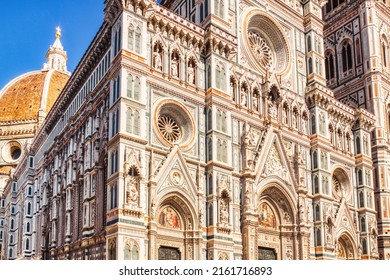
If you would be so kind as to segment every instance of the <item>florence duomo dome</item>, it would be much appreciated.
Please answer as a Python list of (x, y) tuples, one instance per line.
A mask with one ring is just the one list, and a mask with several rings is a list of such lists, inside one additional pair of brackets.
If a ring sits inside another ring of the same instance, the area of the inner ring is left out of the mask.
[(32, 139), (56, 100), (71, 75), (66, 66), (67, 55), (60, 41), (61, 31), (59, 27), (56, 28), (56, 39), (53, 45), (49, 47), (46, 55), (47, 61), (44, 65), (42, 70), (29, 72), (15, 78), (7, 84), (4, 88), (0, 90), (0, 193), (12, 168), (15, 167), (22, 154)]

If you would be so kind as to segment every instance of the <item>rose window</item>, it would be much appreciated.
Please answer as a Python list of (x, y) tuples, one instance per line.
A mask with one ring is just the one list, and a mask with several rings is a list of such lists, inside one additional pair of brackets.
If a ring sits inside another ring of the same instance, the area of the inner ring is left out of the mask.
[(261, 66), (267, 69), (270, 69), (272, 65), (273, 60), (272, 56), (272, 52), (270, 48), (264, 39), (257, 33), (253, 32), (249, 32), (248, 36), (249, 42), (251, 49), (252, 50), (254, 55), (257, 59)]
[(267, 12), (256, 8), (254, 9), (245, 9), (241, 16), (240, 20), (242, 23), (242, 32), (240, 32), (241, 41), (240, 39), (243, 61), (256, 70), (264, 74), (271, 74), (284, 75), (288, 74), (291, 68), (292, 59), (289, 44), (289, 40), (287, 36), (291, 31), (291, 30), (281, 25), (278, 20), (270, 16)]
[(168, 115), (160, 115), (158, 119), (158, 127), (160, 131), (163, 136), (168, 142), (173, 143), (177, 142), (181, 139), (182, 135), (181, 129), (180, 127), (172, 117)]
[(343, 188), (341, 184), (340, 183), (337, 178), (334, 177), (333, 180), (333, 185), (334, 189), (339, 196), (342, 196), (343, 194)]

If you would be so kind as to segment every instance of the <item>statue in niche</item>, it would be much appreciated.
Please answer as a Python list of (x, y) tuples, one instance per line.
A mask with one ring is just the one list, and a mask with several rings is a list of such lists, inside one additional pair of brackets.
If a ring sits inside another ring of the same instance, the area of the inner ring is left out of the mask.
[(138, 186), (138, 182), (132, 176), (127, 179), (126, 188), (126, 203), (136, 203), (138, 199), (139, 195), (137, 188)]
[(246, 96), (247, 94), (244, 89), (243, 87), (240, 92), (240, 97), (241, 103), (240, 101), (241, 106), (246, 107), (247, 105), (247, 96)]
[(127, 176), (125, 177), (126, 197), (126, 203), (129, 204), (137, 204), (139, 196), (139, 184), (140, 178), (139, 174), (137, 170), (133, 165), (129, 170)]
[(158, 44), (157, 43), (154, 49), (155, 49), (153, 53), (153, 58), (154, 68), (159, 70), (162, 71), (162, 49), (160, 45)]
[(203, 224), (203, 208), (200, 208), (199, 211), (199, 228), (201, 228)]
[(289, 213), (286, 211), (284, 211), (284, 219), (286, 223), (289, 223), (291, 219)]
[(179, 63), (178, 56), (175, 52), (175, 54), (173, 54), (171, 64), (171, 75), (174, 77), (178, 78), (179, 76)]
[(245, 195), (245, 204), (247, 209), (249, 209), (250, 205), (251, 201), (250, 203), (250, 195), (249, 190), (246, 190)]
[(306, 223), (307, 221), (307, 219), (305, 215), (305, 203), (304, 198), (300, 197), (299, 198), (299, 209), (300, 221)]
[(245, 129), (244, 134), (244, 142), (246, 147), (250, 146), (254, 146), (255, 144), (255, 137), (253, 132), (250, 128), (247, 132)]
[(271, 99), (268, 99), (267, 104), (268, 102), (268, 113), (271, 118), (276, 118), (277, 116), (277, 109)]
[(285, 106), (282, 111), (282, 119), (284, 124), (288, 124), (288, 118), (287, 109)]
[(230, 93), (232, 97), (232, 98), (234, 102), (236, 98), (235, 93), (236, 89), (235, 91), (235, 85), (234, 81), (231, 81), (230, 84)]
[(253, 95), (253, 110), (258, 111), (258, 97), (255, 93), (255, 95)]
[(372, 234), (371, 237), (371, 243), (370, 241), (371, 249), (371, 254), (376, 254), (377, 252), (376, 242), (376, 238), (374, 234)]
[(292, 127), (296, 129), (297, 127), (297, 117), (295, 113), (293, 113), (292, 116)]
[(228, 216), (229, 218), (228, 209), (228, 205), (225, 199), (221, 199), (220, 204), (220, 222), (223, 223), (228, 223)]
[(325, 224), (326, 236), (326, 243), (330, 245), (332, 244), (332, 227), (330, 222)]
[(306, 152), (304, 148), (302, 147), (299, 148), (298, 159), (298, 164), (301, 165), (305, 165), (306, 163)]
[(342, 135), (343, 134), (339, 133), (337, 139), (338, 139), (337, 146), (340, 150), (342, 146)]
[(307, 120), (304, 118), (302, 118), (302, 132), (307, 133)]
[(193, 63), (192, 61), (188, 63), (188, 67), (187, 71), (188, 77), (188, 83), (193, 84), (195, 84), (195, 70), (194, 61)]
[(252, 130), (247, 128), (247, 125), (244, 125), (243, 130), (243, 134), (242, 139), (244, 143), (243, 150), (244, 148), (244, 157), (243, 159), (245, 168), (253, 170), (254, 166), (253, 165), (253, 149), (255, 145), (255, 136)]

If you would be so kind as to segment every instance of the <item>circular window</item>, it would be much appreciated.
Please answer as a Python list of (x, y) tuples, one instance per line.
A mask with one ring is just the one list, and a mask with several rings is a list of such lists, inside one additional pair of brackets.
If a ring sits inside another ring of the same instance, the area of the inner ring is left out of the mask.
[(20, 158), (22, 151), (22, 149), (20, 143), (16, 141), (10, 141), (4, 145), (2, 151), (2, 155), (5, 161), (8, 162), (14, 162)]
[(158, 119), (158, 127), (163, 136), (168, 142), (172, 143), (176, 143), (180, 141), (182, 135), (181, 130), (181, 129), (177, 123), (176, 123), (175, 119), (168, 115), (160, 115)]
[(13, 160), (17, 160), (20, 157), (21, 153), (21, 149), (18, 147), (13, 147), (13, 149), (11, 151), (11, 156)]
[(342, 169), (338, 168), (333, 172), (332, 181), (332, 192), (334, 197), (338, 199), (345, 198), (345, 199), (349, 199), (351, 195), (351, 188), (348, 176)]
[(254, 55), (261, 66), (266, 69), (270, 69), (272, 66), (273, 58), (272, 51), (263, 37), (259, 34), (255, 32), (249, 32), (248, 36), (249, 42), (250, 47)]
[(156, 130), (159, 137), (163, 142), (169, 146), (178, 145), (183, 148), (186, 148), (193, 144), (195, 137), (195, 124), (191, 114), (185, 106), (179, 102), (171, 99), (164, 99), (157, 104), (154, 117)]
[(290, 69), (291, 60), (288, 41), (283, 33), (282, 28), (276, 21), (263, 11), (258, 9), (254, 9), (243, 14), (243, 30), (242, 35), (243, 49), (250, 65), (264, 73), (269, 72), (271, 73), (282, 74), (286, 73)]

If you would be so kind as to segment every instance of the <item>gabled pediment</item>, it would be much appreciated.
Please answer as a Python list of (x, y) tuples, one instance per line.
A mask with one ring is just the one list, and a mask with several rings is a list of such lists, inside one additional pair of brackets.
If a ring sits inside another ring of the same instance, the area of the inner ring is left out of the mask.
[(345, 200), (343, 199), (339, 208), (337, 212), (336, 220), (335, 224), (337, 232), (337, 236), (338, 235), (345, 230), (348, 231), (354, 238), (356, 234), (356, 229), (354, 224), (354, 220), (350, 213), (349, 208)]
[(185, 194), (190, 201), (195, 203), (198, 190), (197, 189), (196, 184), (192, 178), (188, 168), (185, 160), (178, 146), (174, 146), (171, 152), (168, 156), (163, 165), (160, 169), (155, 179), (157, 183), (156, 190), (157, 198), (162, 197), (170, 192), (181, 192)]
[(297, 186), (294, 175), (293, 170), (290, 164), (286, 153), (279, 135), (275, 133), (271, 128), (262, 146), (257, 148), (262, 149), (258, 152), (260, 152), (255, 170), (256, 172), (256, 178), (255, 182), (258, 182), (267, 177), (272, 176), (278, 177), (287, 184), (293, 186), (294, 188)]

